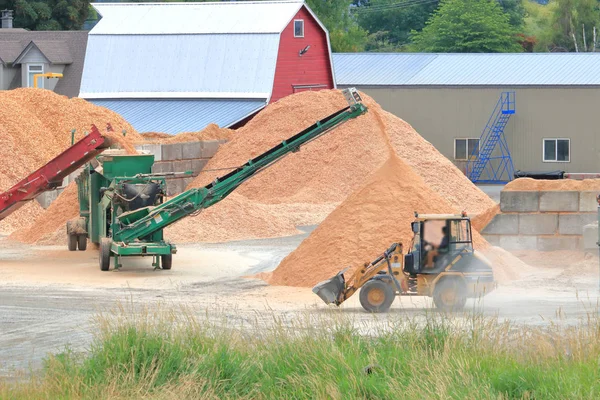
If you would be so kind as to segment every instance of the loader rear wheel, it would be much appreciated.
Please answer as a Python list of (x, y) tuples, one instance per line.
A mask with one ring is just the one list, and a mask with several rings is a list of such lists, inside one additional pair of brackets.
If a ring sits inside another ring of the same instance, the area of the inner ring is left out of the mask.
[(78, 249), (81, 251), (85, 251), (87, 247), (87, 237), (84, 235), (78, 235), (77, 237), (77, 241)]
[(170, 270), (172, 266), (172, 254), (164, 254), (166, 255), (161, 255), (161, 266), (163, 270)]
[(77, 236), (73, 234), (68, 234), (68, 250), (71, 251), (76, 251), (78, 243)]
[(99, 263), (101, 271), (108, 271), (110, 267), (111, 246), (112, 242), (110, 238), (102, 238), (100, 243), (99, 256)]
[(376, 313), (384, 312), (388, 311), (394, 299), (395, 295), (394, 291), (390, 285), (381, 280), (370, 280), (361, 288), (359, 297), (361, 304), (366, 311)]
[(436, 307), (442, 311), (459, 311), (463, 309), (466, 303), (467, 298), (466, 295), (466, 289), (464, 283), (457, 279), (451, 279), (445, 278), (436, 284), (434, 289), (433, 300)]

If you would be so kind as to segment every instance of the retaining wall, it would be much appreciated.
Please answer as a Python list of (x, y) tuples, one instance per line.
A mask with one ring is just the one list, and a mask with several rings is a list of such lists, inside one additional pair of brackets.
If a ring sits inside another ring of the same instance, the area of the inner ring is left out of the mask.
[(543, 251), (566, 249), (582, 249), (586, 246), (583, 239), (584, 227), (597, 221), (597, 192), (559, 191), (502, 191), (500, 201), (501, 212), (483, 229), (482, 234), (493, 245), (499, 246), (509, 250), (532, 249)]

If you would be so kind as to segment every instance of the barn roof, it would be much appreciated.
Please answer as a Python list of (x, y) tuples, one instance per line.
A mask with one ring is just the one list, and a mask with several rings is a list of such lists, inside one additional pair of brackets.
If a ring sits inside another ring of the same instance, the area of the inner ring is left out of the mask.
[(536, 86), (585, 85), (600, 85), (600, 53), (530, 53), (508, 54), (448, 54), (402, 53), (338, 53), (333, 55), (334, 68), (337, 85), (428, 86)]
[(303, 0), (291, 1), (258, 1), (224, 2), (180, 3), (97, 3), (93, 5), (103, 17), (92, 31), (92, 35), (135, 34), (212, 34), (271, 33), (281, 33), (302, 6)]

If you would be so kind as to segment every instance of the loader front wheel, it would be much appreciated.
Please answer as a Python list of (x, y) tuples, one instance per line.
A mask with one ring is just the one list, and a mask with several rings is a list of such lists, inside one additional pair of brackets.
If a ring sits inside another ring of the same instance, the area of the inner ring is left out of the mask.
[(464, 308), (467, 299), (465, 286), (463, 282), (458, 279), (451, 279), (445, 278), (436, 284), (434, 289), (433, 300), (435, 305), (439, 310), (448, 312), (455, 311), (459, 311)]
[(85, 251), (87, 247), (87, 237), (84, 235), (78, 235), (77, 238), (77, 243), (79, 251)]
[(366, 311), (375, 313), (379, 313), (388, 311), (394, 299), (395, 295), (394, 291), (390, 285), (381, 280), (370, 280), (361, 288), (359, 298), (361, 304)]
[(172, 254), (164, 254), (166, 255), (161, 255), (161, 266), (163, 270), (170, 270), (172, 266)]
[(77, 236), (73, 234), (68, 234), (68, 250), (71, 251), (76, 251), (78, 243)]
[(99, 256), (99, 263), (101, 271), (108, 271), (110, 267), (111, 245), (112, 242), (110, 238), (102, 238), (100, 243)]

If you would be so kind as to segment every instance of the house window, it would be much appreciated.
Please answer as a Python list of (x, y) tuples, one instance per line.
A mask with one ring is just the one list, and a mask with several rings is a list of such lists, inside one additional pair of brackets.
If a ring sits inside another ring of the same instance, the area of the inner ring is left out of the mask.
[(469, 159), (476, 159), (479, 154), (479, 138), (456, 138), (454, 142), (454, 160), (460, 160), (465, 161)]
[[(27, 71), (28, 75), (27, 82), (27, 87), (34, 87), (34, 75), (36, 74), (40, 74), (44, 72), (44, 68), (43, 64), (27, 64)], [(44, 86), (44, 82), (43, 78), (38, 78), (38, 88), (43, 88)]]
[(294, 20), (294, 37), (304, 37), (304, 20)]
[(552, 138), (550, 139), (543, 139), (543, 162), (570, 162), (570, 139), (562, 138)]

